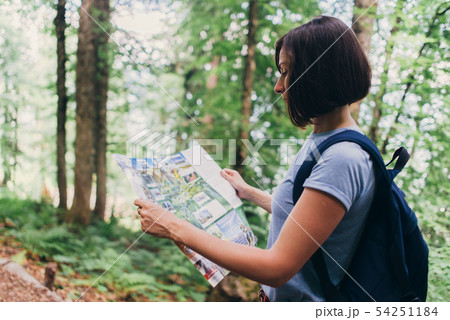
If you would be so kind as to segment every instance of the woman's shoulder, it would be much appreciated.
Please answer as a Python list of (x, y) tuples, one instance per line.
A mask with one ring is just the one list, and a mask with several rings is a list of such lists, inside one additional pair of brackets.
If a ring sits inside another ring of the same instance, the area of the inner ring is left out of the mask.
[[(351, 170), (359, 169), (366, 173), (371, 170), (373, 165), (369, 154), (360, 147), (357, 143), (345, 141), (336, 143), (328, 148), (321, 154), (318, 153), (318, 146), (329, 137), (333, 136), (333, 134), (319, 135), (321, 134), (311, 134), (297, 155), (293, 164), (293, 169), (294, 171), (300, 167), (306, 160), (315, 160), (316, 164), (313, 170), (328, 165), (328, 169), (333, 170), (346, 170), (347, 168)], [(356, 127), (355, 131), (362, 133), (360, 129)]]
[(345, 141), (334, 144), (323, 152), (322, 157), (324, 161), (326, 160), (335, 162), (344, 162), (350, 165), (357, 165), (366, 166), (370, 168), (372, 167), (372, 162), (369, 154), (365, 151), (357, 143)]
[(367, 189), (372, 186), (375, 176), (372, 163), (369, 156), (358, 144), (351, 142), (339, 142), (330, 147), (322, 154), (318, 163), (314, 166), (310, 176), (304, 183), (304, 187), (308, 187), (318, 189), (331, 195), (341, 201), (347, 210), (349, 210), (357, 198)]

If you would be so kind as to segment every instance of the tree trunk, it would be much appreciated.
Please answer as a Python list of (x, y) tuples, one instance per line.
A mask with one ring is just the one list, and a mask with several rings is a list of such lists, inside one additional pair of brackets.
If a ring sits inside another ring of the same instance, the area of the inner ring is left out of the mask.
[[(220, 59), (218, 55), (214, 55), (211, 64), (211, 69), (209, 74), (207, 78), (206, 85), (207, 91), (205, 94), (206, 98), (214, 95), (217, 93), (213, 90), (217, 87), (219, 77), (216, 71), (220, 64)], [(213, 127), (214, 120), (212, 116), (205, 109), (203, 117), (197, 120), (202, 124), (203, 131), (207, 134)]]
[(56, 262), (51, 262), (47, 264), (45, 270), (44, 281), (43, 285), (52, 291), (55, 291), (55, 287), (54, 284), (58, 266)]
[[(3, 178), (0, 186), (7, 186), (8, 182), (12, 180), (12, 172), (10, 162), (12, 146), (11, 133), (11, 128), (8, 128), (10, 125), (12, 117), (8, 105), (6, 105), (4, 112), (4, 124), (2, 129), (1, 144), (1, 151), (3, 166)], [(8, 88), (5, 84), (5, 92), (8, 92)]]
[[(2, 162), (3, 176), (2, 180), (1, 185), (6, 187), (9, 180), (11, 180), (11, 170), (9, 162), (9, 152), (11, 148), (9, 134), (11, 129), (9, 128), (11, 121), (11, 116), (8, 103), (5, 107), (3, 115), (3, 120), (1, 140), (1, 152)], [(6, 96), (9, 92), (8, 78), (6, 72), (3, 75), (5, 83), (5, 90), (4, 92)]]
[[(354, 5), (353, 15), (352, 22), (352, 28), (356, 35), (367, 57), (369, 57), (370, 49), (370, 44), (376, 12), (378, 1), (374, 0), (355, 0)], [(358, 122), (359, 116), (359, 111), (362, 100), (360, 100), (350, 105), (350, 111), (355, 121)]]
[[(184, 111), (182, 116), (181, 116), (179, 124), (177, 125), (178, 129), (176, 133), (177, 150), (182, 150), (188, 147), (186, 140), (182, 138), (183, 133), (187, 133), (186, 131), (188, 124), (191, 119), (189, 115)], [(185, 72), (183, 76), (184, 101), (187, 105), (187, 99), (186, 97), (187, 93), (191, 93), (193, 90), (190, 80), (196, 74), (198, 70), (194, 67)]]
[(66, 78), (66, 74), (65, 63), (67, 59), (66, 57), (65, 44), (65, 31), (66, 27), (65, 16), (65, 0), (59, 0), (57, 6), (57, 14), (54, 21), (57, 40), (57, 93), (58, 97), (57, 118), (57, 179), (59, 194), (59, 208), (67, 209), (67, 190), (66, 167), (66, 162), (65, 158), (66, 150), (66, 132), (65, 125), (66, 121), (67, 99), (67, 93), (65, 84)]
[(250, 0), (249, 7), (249, 22), (247, 42), (248, 49), (248, 53), (245, 59), (245, 66), (243, 80), (243, 89), (241, 115), (242, 119), (240, 128), (239, 129), (239, 139), (236, 150), (236, 170), (243, 176), (244, 169), (243, 162), (247, 155), (243, 142), (244, 139), (249, 139), (250, 135), (250, 117), (252, 113), (252, 106), (251, 95), (253, 88), (254, 75), (256, 67), (255, 57), (256, 47), (256, 31), (258, 20), (258, 0)]
[[(4, 106), (3, 121), (1, 132), (0, 144), (1, 152), (1, 156), (3, 165), (3, 178), (0, 184), (0, 186), (7, 186), (8, 182), (13, 182), (15, 170), (17, 163), (17, 156), (19, 152), (17, 137), (18, 139), (18, 123), (17, 119), (18, 113), (18, 105), (8, 100)], [(10, 94), (11, 90), (10, 89), (9, 77), (5, 70), (3, 74), (4, 84), (4, 92), (6, 97)], [(13, 89), (19, 96), (19, 89), (13, 83)]]
[(380, 77), (381, 82), (380, 83), (379, 89), (375, 96), (375, 106), (373, 112), (372, 122), (369, 131), (369, 136), (374, 143), (377, 143), (379, 136), (379, 122), (381, 118), (382, 114), (383, 98), (387, 92), (387, 85), (389, 69), (390, 68), (392, 55), (395, 42), (395, 37), (399, 30), (399, 25), (401, 21), (400, 15), (401, 16), (404, 5), (404, 1), (398, 1), (397, 6), (395, 11), (397, 16), (395, 23), (390, 32), (390, 38), (386, 42), (384, 57), (385, 55), (385, 61), (383, 67), (383, 72)]
[[(97, 40), (96, 44), (97, 60), (96, 65), (97, 69), (96, 84), (96, 122), (94, 126), (95, 146), (95, 165), (97, 189), (96, 190), (96, 202), (94, 210), (94, 214), (97, 218), (104, 219), (105, 215), (106, 197), (106, 183), (107, 177), (106, 158), (107, 136), (107, 122), (106, 113), (109, 71), (108, 44), (109, 36), (99, 26), (96, 30)], [(94, 0), (95, 7), (98, 11), (97, 20), (104, 29), (108, 30), (109, 17), (110, 15), (109, 0)]]
[(73, 205), (67, 216), (67, 221), (79, 223), (87, 225), (90, 223), (90, 201), (92, 181), (93, 163), (93, 120), (95, 117), (95, 98), (96, 60), (94, 26), (94, 21), (90, 18), (86, 12), (92, 15), (92, 10), (93, 0), (83, 0), (80, 11), (80, 18), (78, 36), (77, 63), (76, 70), (76, 128), (75, 151), (75, 191)]
[(219, 66), (220, 60), (219, 56), (215, 55), (213, 58), (213, 60), (211, 62), (211, 71), (207, 79), (207, 81), (206, 85), (207, 89), (212, 90), (217, 87), (219, 77), (217, 73), (214, 72), (217, 68)]

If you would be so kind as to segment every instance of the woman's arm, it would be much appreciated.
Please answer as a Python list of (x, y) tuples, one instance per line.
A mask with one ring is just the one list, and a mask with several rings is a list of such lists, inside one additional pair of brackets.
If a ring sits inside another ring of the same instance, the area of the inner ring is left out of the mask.
[(251, 186), (247, 189), (246, 199), (252, 202), (256, 205), (262, 208), (271, 214), (271, 210), (272, 198), (270, 194), (264, 191)]
[(225, 268), (255, 281), (275, 287), (281, 286), (296, 274), (322, 243), (328, 238), (345, 214), (345, 207), (336, 199), (323, 192), (306, 187), (301, 196), (284, 225), (277, 240), (270, 250), (266, 250), (242, 245), (219, 239), (197, 228), (186, 221), (177, 218), (171, 213), (149, 201), (143, 200), (136, 200), (135, 205), (139, 206), (138, 212), (141, 217), (142, 230), (152, 235), (171, 239), (192, 249), (208, 259)]
[(229, 169), (224, 169), (220, 172), (222, 176), (231, 183), (236, 190), (239, 197), (243, 199), (247, 199), (268, 212), (271, 213), (271, 203), (272, 199), (270, 195), (266, 192), (262, 190), (253, 187), (247, 184), (240, 175), (237, 171)]

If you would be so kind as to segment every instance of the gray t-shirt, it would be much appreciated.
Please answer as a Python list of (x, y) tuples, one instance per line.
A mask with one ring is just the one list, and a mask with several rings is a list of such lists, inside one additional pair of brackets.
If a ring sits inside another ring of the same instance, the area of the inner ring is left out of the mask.
[[(347, 269), (359, 241), (374, 194), (375, 184), (375, 172), (370, 157), (357, 143), (347, 142), (340, 142), (328, 148), (314, 167), (310, 176), (305, 182), (303, 186), (319, 190), (328, 193), (337, 199), (345, 206), (346, 212), (343, 218), (331, 235), (322, 246), (333, 258), (324, 255), (331, 281), (336, 285), (341, 281), (345, 274), (343, 269)], [(345, 130), (353, 130), (363, 133), (356, 125), (316, 134), (312, 133), (304, 144), (291, 165), (284, 179), (274, 191), (272, 197), (272, 214), (267, 248), (271, 247), (275, 242), (288, 215), (293, 208), (293, 201), (292, 197), (293, 185), (297, 172), (304, 161), (319, 144), (331, 136)], [(324, 301), (319, 280), (310, 261), (308, 261), (290, 281), (278, 288), (274, 288), (263, 285), (264, 291), (271, 301)]]

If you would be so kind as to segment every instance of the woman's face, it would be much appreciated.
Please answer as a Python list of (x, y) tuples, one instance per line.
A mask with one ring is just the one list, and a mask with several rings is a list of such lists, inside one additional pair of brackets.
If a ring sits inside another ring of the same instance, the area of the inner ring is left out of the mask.
[(275, 86), (274, 91), (277, 93), (282, 95), (283, 101), (284, 99), (286, 103), (287, 101), (287, 94), (286, 90), (289, 88), (288, 81), (288, 75), (289, 69), (288, 71), (289, 63), (289, 58), (284, 49), (282, 48), (281, 48), (279, 56), (279, 66), (278, 66), (281, 74)]

